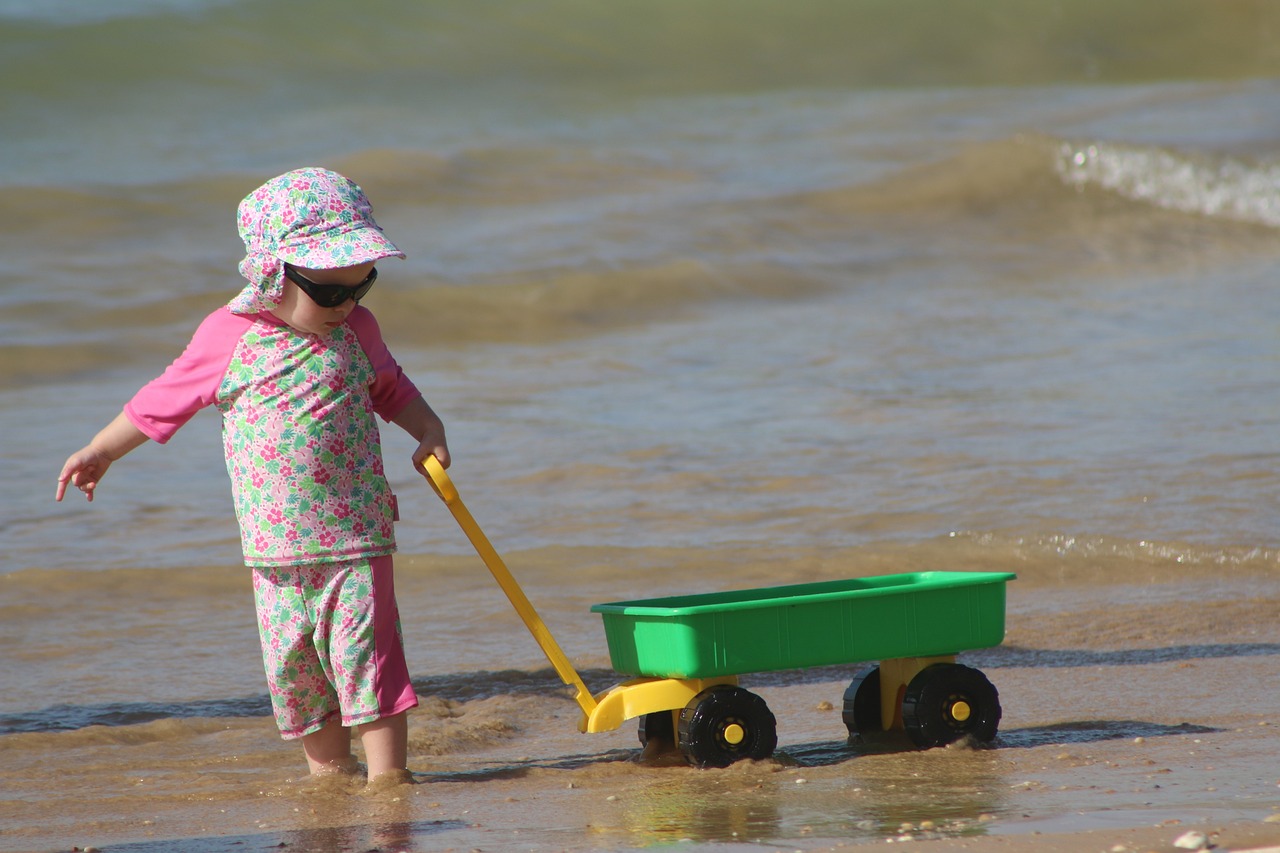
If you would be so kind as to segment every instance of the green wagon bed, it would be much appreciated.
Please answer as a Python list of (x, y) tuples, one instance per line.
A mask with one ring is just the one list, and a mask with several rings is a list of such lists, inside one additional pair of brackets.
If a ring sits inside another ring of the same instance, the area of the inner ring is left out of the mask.
[(1014, 574), (933, 571), (601, 604), (590, 608), (602, 616), (613, 668), (622, 674), (683, 678), (697, 678), (898, 658), (936, 656), (998, 645), (1004, 636), (1005, 584)]

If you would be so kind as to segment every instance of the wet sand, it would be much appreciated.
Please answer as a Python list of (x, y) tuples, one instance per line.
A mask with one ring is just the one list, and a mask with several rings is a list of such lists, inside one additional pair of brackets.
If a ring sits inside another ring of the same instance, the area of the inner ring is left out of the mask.
[[(662, 847), (703, 850), (821, 850), (906, 843), (919, 850), (1018, 851), (1171, 851), (1187, 832), (1198, 832), (1219, 851), (1280, 847), (1280, 726), (1274, 686), (1280, 682), (1280, 632), (1275, 623), (1280, 583), (1262, 574), (1234, 572), (1212, 580), (1190, 573), (1154, 584), (1104, 582), (1102, 568), (1095, 584), (1070, 584), (1030, 575), (1010, 585), (1007, 643), (960, 657), (985, 672), (999, 690), (1005, 714), (993, 749), (960, 745), (920, 752), (846, 744), (839, 712), (847, 670), (832, 668), (744, 676), (742, 683), (765, 698), (779, 721), (779, 748), (773, 759), (713, 771), (642, 763), (633, 726), (593, 736), (576, 732), (577, 707), (549, 669), (535, 669), (415, 679), (424, 703), (411, 714), (411, 766), (416, 784), (369, 790), (349, 780), (300, 778), (295, 747), (278, 741), (268, 718), (166, 720), (108, 729), (96, 725), (72, 732), (8, 735), (0, 744), (9, 772), (37, 780), (40, 738), (59, 751), (59, 780), (25, 805), (14, 777), (4, 786), (2, 850), (222, 851), (227, 850), (572, 850)], [(594, 690), (617, 678), (602, 660), (590, 659), (581, 671)]]

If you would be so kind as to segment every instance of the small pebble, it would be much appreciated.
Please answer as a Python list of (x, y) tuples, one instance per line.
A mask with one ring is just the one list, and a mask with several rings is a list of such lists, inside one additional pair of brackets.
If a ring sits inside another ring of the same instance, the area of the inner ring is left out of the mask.
[(1196, 831), (1189, 831), (1178, 837), (1174, 842), (1174, 846), (1181, 849), (1196, 850), (1202, 850), (1207, 848), (1208, 844), (1208, 840), (1204, 833)]

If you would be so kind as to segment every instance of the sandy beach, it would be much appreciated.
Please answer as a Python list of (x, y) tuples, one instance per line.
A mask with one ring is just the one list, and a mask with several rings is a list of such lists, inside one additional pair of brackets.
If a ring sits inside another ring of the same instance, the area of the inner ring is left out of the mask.
[[(576, 732), (577, 707), (551, 670), (540, 666), (416, 679), (424, 703), (411, 714), (410, 762), (416, 784), (366, 789), (361, 781), (299, 778), (296, 750), (276, 739), (267, 718), (174, 720), (46, 734), (8, 735), (1, 743), (11, 775), (0, 815), (12, 829), (0, 845), (6, 851), (69, 851), (75, 847), (138, 853), (164, 850), (473, 851), (668, 848), (698, 850), (824, 850), (904, 844), (919, 850), (1018, 851), (1176, 851), (1200, 835), (1212, 849), (1242, 851), (1280, 845), (1280, 723), (1274, 704), (1280, 634), (1273, 622), (1280, 584), (1257, 573), (1225, 570), (1212, 580), (1165, 565), (1156, 577), (1107, 581), (1102, 568), (1084, 584), (1025, 573), (1010, 585), (1006, 644), (960, 656), (986, 673), (1000, 691), (1004, 717), (991, 749), (964, 744), (917, 752), (896, 741), (847, 746), (839, 711), (847, 670), (834, 667), (744, 676), (742, 683), (766, 699), (778, 720), (779, 745), (773, 759), (701, 771), (673, 761), (643, 762), (633, 726), (591, 736)], [(59, 751), (59, 778), (40, 785), (43, 803), (23, 805), (19, 777), (38, 778), (41, 745)], [(576, 662), (594, 690), (616, 678), (601, 655)], [(497, 638), (525, 661), (533, 641), (507, 618)], [(427, 588), (409, 577), (400, 594), (417, 604)], [(553, 605), (549, 619), (573, 623), (571, 613)], [(535, 555), (517, 558), (538, 575)]]

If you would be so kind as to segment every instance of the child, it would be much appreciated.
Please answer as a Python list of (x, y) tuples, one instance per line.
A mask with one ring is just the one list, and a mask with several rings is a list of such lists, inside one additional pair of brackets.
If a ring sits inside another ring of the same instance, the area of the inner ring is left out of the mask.
[(375, 413), (407, 431), (419, 444), (411, 460), (418, 471), (429, 454), (447, 467), (450, 460), (442, 422), (393, 359), (369, 310), (357, 304), (376, 280), (375, 261), (405, 255), (384, 236), (361, 189), (345, 177), (323, 169), (305, 167), (270, 180), (239, 204), (239, 231), (248, 252), (238, 268), (249, 283), (239, 295), (204, 319), (185, 350), (161, 376), (145, 385), (87, 446), (69, 457), (58, 476), (57, 501), (71, 483), (91, 500), (109, 465), (149, 439), (164, 443), (201, 408), (214, 404), (222, 414), (225, 458), (232, 484), (246, 565), (252, 568), (258, 624), (275, 719), (285, 739), (301, 739), (311, 773), (356, 771), (350, 731), (358, 727), (366, 755), (368, 778), (408, 779), (406, 710), (417, 705), (403, 651), (392, 577), (394, 501), (384, 474)]

